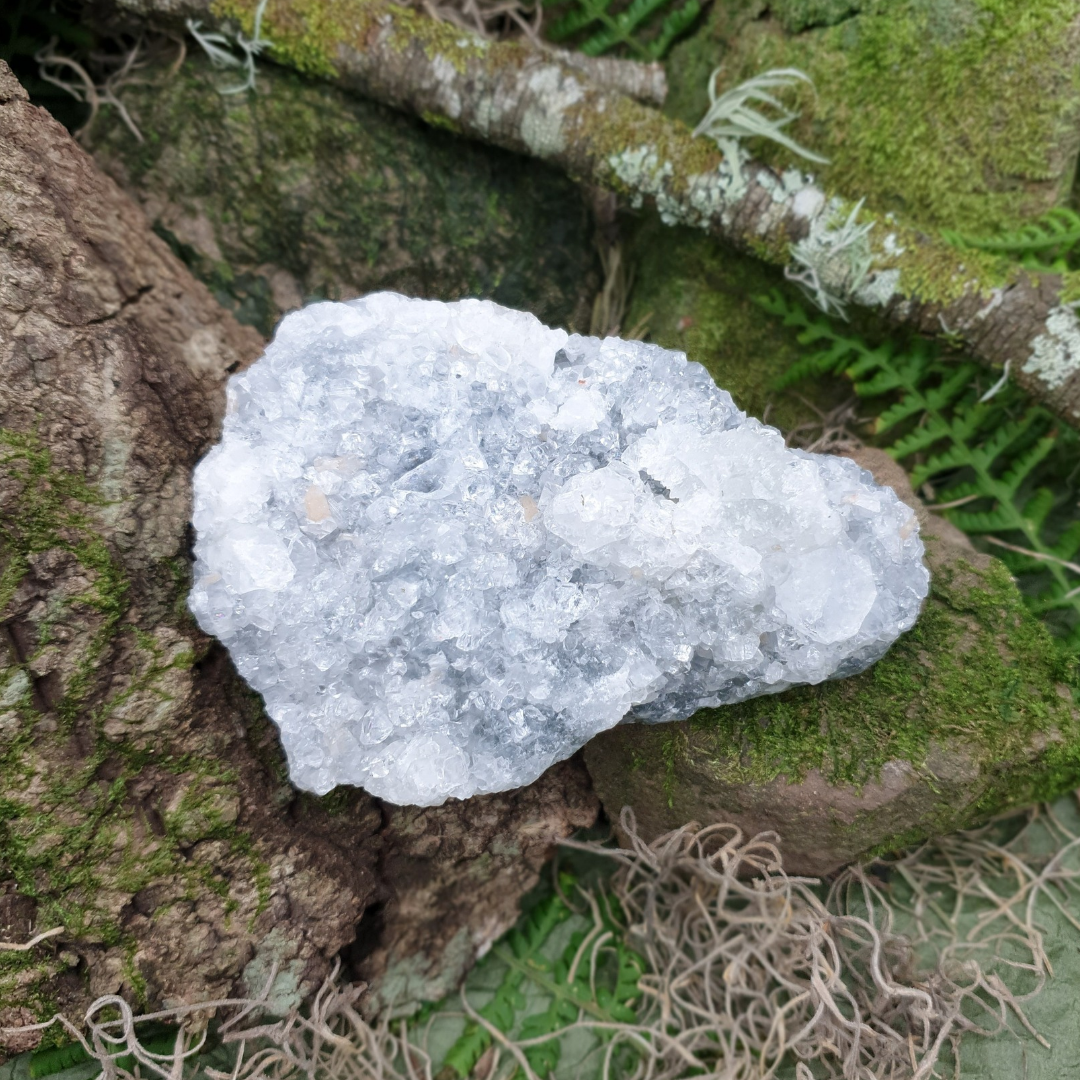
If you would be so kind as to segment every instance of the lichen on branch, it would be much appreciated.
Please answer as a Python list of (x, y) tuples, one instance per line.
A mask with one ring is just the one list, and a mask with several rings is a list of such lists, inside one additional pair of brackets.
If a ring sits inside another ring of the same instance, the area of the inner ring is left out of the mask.
[[(742, 149), (725, 157), (705, 138), (694, 138), (685, 126), (618, 93), (597, 86), (556, 58), (516, 42), (493, 42), (389, 0), (269, 0), (261, 25), (277, 60), (313, 75), (331, 78), (366, 95), (468, 136), (554, 163), (576, 179), (613, 190), (635, 204), (653, 204), (666, 222), (692, 225), (768, 261), (809, 277), (837, 302), (876, 310), (891, 322), (947, 339), (990, 368), (1009, 364), (1017, 383), (1071, 424), (1080, 423), (1080, 325), (1073, 306), (1080, 289), (1067, 275), (1033, 272), (987, 253), (960, 251), (891, 214), (876, 219), (863, 209), (852, 219), (857, 202), (822, 188), (798, 170), (779, 172), (750, 159)], [(123, 9), (168, 22), (179, 14), (200, 17), (216, 27), (239, 26), (251, 34), (258, 0), (190, 0), (179, 9), (173, 0), (115, 0)], [(855, 248), (844, 242), (846, 223), (863, 230), (857, 274), (850, 264)]]

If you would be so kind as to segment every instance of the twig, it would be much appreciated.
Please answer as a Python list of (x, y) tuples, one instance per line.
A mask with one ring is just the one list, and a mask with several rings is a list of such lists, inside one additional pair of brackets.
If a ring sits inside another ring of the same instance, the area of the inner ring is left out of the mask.
[(28, 951), (43, 941), (57, 936), (64, 933), (64, 926), (58, 926), (46, 931), (38, 934), (26, 942), (18, 944), (12, 943), (0, 942), (0, 951), (17, 952), (23, 952)]
[(1059, 565), (1076, 573), (1080, 574), (1080, 565), (1062, 558), (1046, 553), (1041, 553), (1003, 541), (996, 537), (987, 535), (982, 538), (988, 543), (1014, 552), (1038, 561), (1050, 562)]
[(925, 503), (926, 509), (932, 512), (939, 512), (965, 505), (984, 496), (979, 493), (975, 493), (964, 497), (944, 503)]

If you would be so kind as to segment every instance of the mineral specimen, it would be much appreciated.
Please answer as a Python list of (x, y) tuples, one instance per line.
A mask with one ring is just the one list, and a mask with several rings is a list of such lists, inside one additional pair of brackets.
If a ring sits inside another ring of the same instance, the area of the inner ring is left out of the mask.
[(395, 803), (429, 805), (526, 784), (599, 732), (627, 718), (652, 722), (684, 717), (696, 709), (855, 673), (875, 661), (915, 620), (929, 583), (912, 510), (849, 460), (787, 449), (779, 432), (745, 416), (701, 367), (677, 353), (639, 342), (569, 336), (521, 313), (474, 299), (446, 305), (382, 292), (350, 303), (318, 303), (285, 318), (261, 361), (231, 379), (223, 439), (198, 466), (195, 477), (196, 570), (190, 606), (203, 628), (225, 642), (240, 673), (261, 693), (282, 737), (294, 783), (319, 793), (348, 782)]

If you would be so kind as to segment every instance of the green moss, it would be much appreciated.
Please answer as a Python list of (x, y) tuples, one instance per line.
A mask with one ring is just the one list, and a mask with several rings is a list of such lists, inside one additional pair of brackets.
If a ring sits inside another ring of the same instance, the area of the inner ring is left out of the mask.
[[(58, 542), (74, 552), (74, 543), (83, 543), (85, 552), (90, 553), (92, 538), (73, 542), (60, 534), (85, 529), (88, 520), (81, 507), (106, 505), (106, 500), (80, 476), (54, 468), (50, 452), (33, 433), (17, 433), (0, 428), (0, 467), (17, 486), (18, 494), (8, 502), (12, 509), (5, 518), (4, 550), (5, 560), (0, 577), (0, 612), (8, 606), (17, 587), (29, 569), (29, 557), (53, 548)], [(98, 600), (99, 605), (108, 606), (105, 593)], [(100, 553), (93, 548), (94, 561), (100, 563)]]
[(463, 141), (446, 132), (270, 65), (260, 66), (255, 92), (240, 98), (219, 95), (216, 75), (205, 58), (192, 56), (173, 80), (151, 88), (131, 87), (126, 102), (147, 134), (146, 144), (136, 144), (116, 117), (103, 115), (94, 128), (92, 148), (98, 161), (141, 199), (152, 198), (159, 215), (154, 228), (236, 316), (268, 335), (285, 308), (316, 299), (339, 299), (382, 289), (447, 300), (476, 295), (532, 312), (547, 323), (585, 330), (598, 271), (588, 211), (577, 188), (554, 170), (504, 152)]
[[(618, 729), (604, 736), (605, 752), (662, 763), (656, 795), (645, 794), (655, 782), (646, 770), (639, 780), (628, 770), (621, 798), (638, 807), (661, 799), (677, 814), (694, 816), (694, 802), (685, 784), (692, 775), (695, 792), (703, 785), (719, 800), (749, 798), (780, 777), (795, 785), (815, 769), (831, 785), (855, 789), (879, 780), (886, 762), (909, 762), (925, 790), (917, 823), (878, 820), (881, 811), (867, 810), (837, 829), (851, 835), (884, 835), (874, 850), (885, 850), (971, 824), (1008, 808), (1053, 797), (1080, 783), (1080, 715), (1074, 695), (1078, 682), (1075, 661), (1061, 655), (1044, 627), (1025, 610), (1015, 583), (1004, 566), (993, 560), (987, 570), (961, 563), (935, 576), (932, 594), (917, 625), (874, 666), (861, 675), (700, 712), (682, 724)], [(943, 774), (941, 761), (962, 760), (966, 771), (960, 796), (946, 766)]]
[(455, 134), (461, 134), (461, 129), (459, 124), (440, 114), (429, 111), (424, 111), (421, 115), (421, 119), (430, 126)]
[(1074, 271), (1070, 271), (1062, 274), (1062, 285), (1060, 293), (1060, 302), (1064, 305), (1071, 305), (1080, 302), (1080, 273)]
[(869, 6), (866, 0), (774, 0), (769, 9), (785, 30), (792, 33), (815, 27), (834, 25)]
[[(167, 649), (157, 637), (126, 623), (128, 585), (122, 567), (104, 540), (98, 516), (110, 503), (80, 477), (56, 467), (49, 451), (35, 435), (0, 430), (0, 474), (14, 490), (0, 524), (0, 625), (35, 559), (58, 555), (74, 561), (88, 585), (73, 596), (49, 596), (46, 616), (36, 624), (38, 639), (28, 657), (0, 654), (0, 881), (36, 901), (38, 927), (64, 926), (64, 940), (123, 950), (128, 991), (140, 1002), (146, 985), (133, 963), (137, 945), (118, 914), (122, 899), (157, 881), (182, 881), (192, 898), (229, 888), (182, 850), (196, 840), (214, 838), (226, 841), (233, 855), (245, 859), (265, 905), (269, 889), (267, 869), (244, 832), (235, 828), (235, 774), (216, 758), (172, 751), (168, 736), (129, 730), (119, 740), (107, 731), (110, 718), (139, 695), (168, 707), (172, 676), (190, 668), (195, 658), (189, 643), (178, 635)], [(56, 1009), (53, 981), (74, 961), (45, 947), (25, 953), (0, 953), (0, 1000), (16, 1000), (45, 1017)], [(35, 695), (34, 661), (55, 641), (64, 641), (63, 693), (49, 711)], [(171, 812), (130, 796), (130, 787), (149, 770), (183, 780), (182, 795)], [(133, 659), (126, 679), (102, 678), (102, 656), (119, 645)], [(147, 839), (149, 817), (157, 813), (165, 824), (164, 835)], [(165, 568), (178, 590), (185, 587), (187, 575)]]
[[(272, 42), (270, 52), (275, 60), (310, 76), (329, 78), (335, 77), (340, 46), (361, 42), (373, 32), (390, 32), (388, 47), (402, 52), (419, 43), (429, 55), (442, 55), (460, 71), (468, 60), (484, 52), (488, 45), (474, 35), (464, 35), (452, 23), (434, 21), (407, 6), (375, 0), (340, 0), (332, 5), (320, 0), (292, 0), (287, 4), (269, 4), (263, 19), (261, 34)], [(254, 13), (259, 0), (214, 0), (210, 8), (215, 17), (238, 23), (250, 37), (254, 29)], [(392, 18), (390, 23), (379, 22), (386, 14)]]
[[(1016, 585), (1004, 566), (995, 561), (987, 572), (964, 568), (979, 584), (935, 577), (934, 593), (915, 629), (903, 637), (878, 664), (863, 675), (695, 715), (690, 726), (718, 747), (738, 746), (738, 756), (723, 751), (715, 757), (717, 768), (733, 781), (763, 783), (782, 775), (794, 782), (818, 768), (830, 783), (858, 786), (876, 778), (886, 761), (901, 760), (923, 769), (932, 747), (962, 744), (974, 750), (981, 766), (990, 774), (999, 764), (1022, 760), (1034, 737), (1054, 732), (1064, 740), (1050, 748), (1039, 772), (1049, 790), (1056, 788), (1059, 766), (1072, 781), (1080, 777), (1080, 722), (1058, 692), (1070, 670), (1043, 626), (1024, 611)], [(1020, 769), (1009, 781), (1025, 793), (1033, 780)]]
[[(871, 209), (896, 212), (925, 225), (945, 225), (982, 234), (1014, 225), (1067, 198), (1074, 174), (1080, 127), (1080, 75), (1071, 28), (1077, 13), (1070, 0), (866, 0), (848, 4), (838, 0), (796, 0), (768, 5), (740, 0), (718, 0), (706, 29), (673, 51), (668, 67), (672, 88), (667, 109), (689, 123), (696, 123), (707, 107), (706, 81), (712, 68), (723, 63), (722, 86), (729, 86), (770, 67), (797, 67), (809, 73), (816, 86), (797, 92), (801, 118), (789, 131), (798, 141), (832, 159), (818, 171), (827, 188), (866, 198)], [(779, 164), (806, 166), (775, 145), (751, 140), (752, 152)]]
[(920, 302), (947, 305), (964, 297), (981, 296), (985, 304), (990, 302), (993, 290), (1013, 283), (1027, 272), (1003, 259), (974, 251), (964, 251), (961, 262), (956, 251), (944, 245), (928, 245), (917, 241), (913, 230), (883, 226), (876, 230), (878, 234), (874, 239), (879, 245), (884, 235), (892, 234), (900, 253), (886, 258), (878, 258), (876, 265), (882, 268), (896, 268), (901, 272), (896, 288), (897, 295), (917, 298)]
[[(756, 417), (767, 413), (770, 421), (786, 429), (814, 419), (813, 410), (796, 393), (775, 391), (776, 380), (800, 357), (802, 349), (792, 333), (764, 314), (753, 298), (777, 288), (788, 288), (780, 271), (747, 255), (732, 250), (694, 229), (666, 227), (652, 217), (628, 230), (628, 257), (635, 267), (636, 281), (624, 326), (647, 325), (650, 341), (686, 352), (689, 358), (703, 364), (721, 387), (729, 391), (739, 406)], [(822, 382), (806, 391), (819, 407), (829, 409), (850, 395), (850, 389), (839, 383)]]

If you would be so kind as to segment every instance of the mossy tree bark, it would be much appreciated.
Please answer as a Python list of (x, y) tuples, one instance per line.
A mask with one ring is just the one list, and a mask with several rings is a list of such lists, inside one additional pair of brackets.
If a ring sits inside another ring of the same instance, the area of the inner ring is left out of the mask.
[(532, 313), (548, 324), (586, 333), (600, 277), (589, 212), (581, 191), (556, 169), (434, 129), (416, 119), (271, 64), (260, 65), (254, 93), (224, 96), (218, 89), (234, 76), (214, 70), (206, 57), (192, 54), (171, 78), (166, 63), (142, 69), (147, 82), (124, 90), (124, 104), (147, 138), (139, 144), (114, 110), (103, 110), (82, 140), (98, 165), (144, 208), (155, 229), (224, 306), (268, 335), (285, 312), (317, 299), (341, 300), (384, 289), (446, 302), (474, 295)]
[(563, 762), (529, 788), (426, 811), (387, 806), (352, 788), (316, 800), (290, 788), (273, 728), (220, 647), (199, 632), (186, 612), (191, 468), (219, 432), (227, 373), (257, 357), (263, 340), (224, 311), (153, 233), (136, 207), (44, 111), (32, 107), (5, 65), (0, 64), (0, 684), (0, 940), (17, 943), (59, 926), (60, 933), (23, 952), (0, 951), (0, 1028), (48, 1017), (56, 1008), (78, 1014), (100, 993), (121, 993), (135, 1005), (206, 1001), (236, 991), (258, 992), (276, 968), (272, 999), (287, 1008), (325, 976), (334, 957), (364, 928), (365, 947), (351, 956), (357, 973), (375, 979), (372, 1005), (402, 1008), (451, 988), (485, 944), (509, 926), (551, 843), (595, 818), (597, 804), (580, 763)]
[[(846, 199), (819, 186), (795, 170), (779, 173), (738, 151), (725, 158), (708, 139), (691, 137), (687, 127), (621, 95), (590, 84), (581, 74), (546, 55), (512, 42), (492, 43), (388, 0), (269, 0), (261, 25), (276, 60), (330, 79), (465, 135), (557, 164), (575, 178), (616, 192), (636, 204), (653, 203), (667, 222), (693, 225), (800, 275), (820, 297), (878, 310), (888, 319), (927, 334), (943, 336), (992, 368), (1010, 364), (1014, 379), (1070, 423), (1080, 423), (1080, 324), (1072, 304), (1080, 299), (1080, 275), (1037, 273), (973, 251), (959, 251), (898, 217), (876, 221), (867, 232), (857, 228), (874, 220)], [(194, 16), (218, 27), (239, 24), (252, 34), (256, 0), (113, 0), (122, 10), (176, 23), (181, 16)], [(1073, 39), (1080, 24), (1075, 13), (1060, 26), (1063, 37)]]

